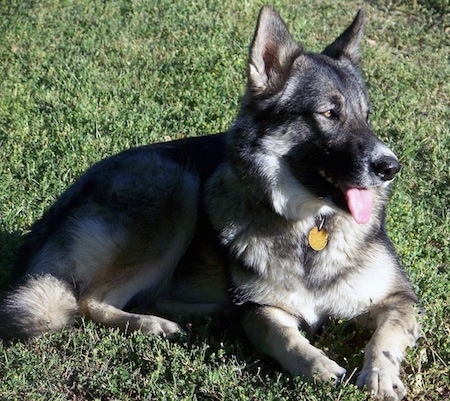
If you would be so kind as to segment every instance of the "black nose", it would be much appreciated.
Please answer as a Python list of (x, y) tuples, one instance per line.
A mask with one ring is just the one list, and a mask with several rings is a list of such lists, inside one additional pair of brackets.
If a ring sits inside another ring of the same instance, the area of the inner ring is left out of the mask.
[(397, 159), (393, 156), (387, 155), (380, 159), (375, 162), (373, 167), (375, 173), (381, 180), (386, 181), (393, 179), (395, 175), (399, 172), (401, 166)]

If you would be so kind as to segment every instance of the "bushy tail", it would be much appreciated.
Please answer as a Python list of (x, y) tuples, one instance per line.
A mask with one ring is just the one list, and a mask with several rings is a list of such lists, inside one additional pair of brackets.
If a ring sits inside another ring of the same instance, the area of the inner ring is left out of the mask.
[(65, 282), (49, 274), (30, 276), (26, 278), (25, 282), (7, 295), (0, 307), (0, 337), (6, 339), (16, 338), (21, 339), (26, 339), (32, 337), (36, 337), (46, 332), (56, 331), (66, 326), (73, 324), (79, 313), (79, 309), (73, 288)]

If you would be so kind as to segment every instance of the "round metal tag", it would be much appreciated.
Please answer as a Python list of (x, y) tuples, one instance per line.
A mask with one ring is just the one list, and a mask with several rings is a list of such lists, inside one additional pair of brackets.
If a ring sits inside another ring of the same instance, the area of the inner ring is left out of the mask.
[(316, 226), (310, 230), (308, 237), (308, 241), (310, 246), (313, 250), (318, 251), (323, 250), (326, 246), (328, 242), (328, 234), (325, 228), (320, 229)]

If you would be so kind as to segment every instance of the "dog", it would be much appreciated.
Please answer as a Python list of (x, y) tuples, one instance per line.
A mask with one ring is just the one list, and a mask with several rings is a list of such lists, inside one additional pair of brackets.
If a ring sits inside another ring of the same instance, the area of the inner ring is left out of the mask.
[[(245, 333), (258, 350), (273, 357), (287, 371), (308, 380), (341, 382), (346, 371), (308, 341), (302, 332), (314, 333), (328, 318), (355, 320), (375, 331), (366, 347), (363, 366), (356, 383), (378, 399), (399, 400), (407, 393), (398, 375), (405, 348), (414, 345), (419, 333), (416, 296), (385, 231), (385, 212), (390, 193), (389, 186), (401, 167), (395, 154), (375, 136), (369, 125), (370, 107), (359, 67), (364, 11), (359, 11), (351, 25), (321, 53), (309, 53), (294, 41), (278, 12), (268, 6), (262, 7), (249, 53), (246, 90), (234, 125), (224, 133), (132, 148), (97, 163), (81, 176), (31, 228), (12, 270), (16, 285), (2, 303), (0, 322), (1, 337), (25, 339), (67, 327), (82, 316), (106, 326), (174, 338), (184, 329), (173, 320), (230, 309), (238, 316)], [(148, 314), (140, 314), (129, 307), (138, 300), (148, 303)]]

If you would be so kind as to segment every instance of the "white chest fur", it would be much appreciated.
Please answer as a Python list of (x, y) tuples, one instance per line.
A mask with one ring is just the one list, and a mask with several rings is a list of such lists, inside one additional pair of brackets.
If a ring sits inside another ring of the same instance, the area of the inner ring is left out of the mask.
[(329, 231), (329, 242), (322, 251), (314, 251), (308, 247), (307, 234), (315, 220), (311, 218), (294, 224), (288, 234), (282, 232), (279, 237), (263, 237), (252, 226), (235, 236), (232, 246), (241, 266), (234, 270), (233, 279), (243, 297), (252, 302), (279, 307), (305, 320), (310, 326), (314, 326), (327, 316), (349, 319), (368, 311), (371, 305), (381, 300), (392, 287), (395, 280), (395, 261), (382, 244), (367, 238), (366, 227), (358, 225), (350, 219), (343, 218), (333, 222)]

